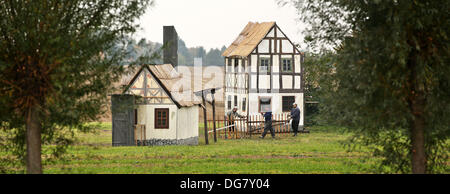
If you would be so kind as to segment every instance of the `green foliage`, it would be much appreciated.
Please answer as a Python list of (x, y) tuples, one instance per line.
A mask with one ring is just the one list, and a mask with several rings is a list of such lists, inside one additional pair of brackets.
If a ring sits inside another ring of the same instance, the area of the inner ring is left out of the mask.
[(83, 123), (97, 119), (98, 115), (104, 113), (108, 94), (113, 88), (112, 83), (118, 80), (124, 69), (119, 65), (126, 53), (123, 48), (114, 47), (127, 35), (134, 32), (137, 27), (135, 20), (143, 14), (150, 1), (146, 0), (108, 0), (102, 1), (96, 0), (84, 1), (80, 0), (62, 1), (57, 0), (39, 1), (31, 1), (16, 0), (1, 2), (0, 7), (0, 33), (0, 108), (0, 126), (1, 150), (12, 154), (5, 159), (1, 167), (21, 171), (18, 167), (24, 164), (25, 152), (25, 116), (32, 107), (38, 109), (38, 122), (42, 129), (42, 145), (49, 145), (43, 151), (44, 162), (61, 155), (73, 140), (73, 130), (89, 131), (91, 128)]
[(448, 13), (450, 2), (445, 0), (401, 1), (384, 0), (374, 1), (326, 0), (319, 1), (311, 0), (291, 1), (298, 9), (302, 19), (310, 25), (305, 31), (309, 47), (312, 51), (325, 56), (324, 49), (332, 50), (333, 56), (329, 58), (325, 57), (326, 62), (317, 61), (317, 65), (335, 64), (335, 67), (327, 67), (325, 72), (334, 72), (324, 74), (319, 82), (320, 88), (321, 112), (328, 121), (346, 127), (355, 133), (355, 137), (349, 142), (372, 146), (373, 155), (385, 158), (378, 170), (385, 172), (394, 172), (409, 173), (411, 168), (412, 144), (412, 129), (420, 126), (414, 121), (423, 118), (424, 124), (426, 172), (433, 173), (443, 172), (448, 154), (450, 127), (450, 66), (448, 65), (449, 47), (448, 31), (450, 23)]
[(305, 70), (304, 74), (305, 78), (305, 91), (306, 121), (306, 125), (309, 126), (319, 124), (317, 125), (327, 124), (323, 117), (320, 113), (322, 108), (322, 101), (321, 96), (324, 96), (329, 90), (330, 81), (329, 76), (334, 72), (333, 59), (334, 54), (328, 51), (324, 51), (318, 54), (310, 53), (306, 53), (304, 64)]

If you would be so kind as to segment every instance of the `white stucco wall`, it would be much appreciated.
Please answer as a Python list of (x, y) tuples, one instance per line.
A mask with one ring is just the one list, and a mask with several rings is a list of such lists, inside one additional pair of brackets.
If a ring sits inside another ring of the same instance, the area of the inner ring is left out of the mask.
[(297, 53), (294, 57), (295, 69), (295, 73), (300, 73), (301, 71), (301, 66), (300, 63), (301, 65), (300, 57), (302, 57), (298, 54)]
[(292, 77), (291, 75), (284, 75), (282, 76), (282, 80), (283, 84), (282, 82), (283, 89), (291, 89), (293, 88), (292, 83), (293, 82)]
[(273, 85), (273, 89), (280, 89), (279, 75), (272, 75), (272, 77), (273, 83), (272, 81)]
[(269, 40), (265, 39), (263, 40), (262, 40), (258, 46), (258, 52), (261, 53), (269, 53)]
[(258, 99), (259, 101), (259, 97), (271, 97), (271, 106), (273, 114), (278, 114), (282, 113), (282, 96), (295, 96), (295, 101), (298, 105), (299, 108), (301, 112), (301, 116), (299, 125), (304, 125), (304, 109), (303, 104), (304, 98), (303, 93), (259, 93), (261, 94), (254, 93), (250, 93), (249, 96), (250, 102), (249, 106), (250, 114), (258, 114), (259, 108), (258, 109), (259, 104)]
[(257, 66), (258, 60), (257, 55), (251, 55), (251, 72), (257, 72)]
[(295, 86), (294, 84), (294, 89), (301, 89), (301, 76), (295, 76), (295, 82), (294, 80)]
[(273, 64), (271, 65), (273, 66), (272, 70), (274, 70), (271, 72), (279, 72), (279, 63), (280, 65), (279, 61), (279, 57), (278, 56), (280, 55), (274, 55), (272, 59)]
[(259, 75), (259, 89), (270, 89), (270, 75)]
[(292, 53), (294, 52), (293, 47), (293, 45), (287, 40), (282, 40), (282, 52), (285, 53)]
[(198, 136), (198, 131), (199, 117), (198, 119), (199, 110), (198, 106), (193, 106), (189, 107), (181, 107), (178, 111), (177, 120), (178, 118), (177, 124), (178, 122), (177, 133), (177, 139), (184, 139)]
[(268, 33), (266, 37), (274, 37), (274, 28), (272, 28), (269, 33)]
[[(177, 112), (178, 106), (174, 105), (138, 105), (138, 124), (144, 124), (146, 127), (146, 139), (176, 139), (177, 121)], [(169, 108), (169, 129), (154, 129), (155, 123), (155, 108)]]

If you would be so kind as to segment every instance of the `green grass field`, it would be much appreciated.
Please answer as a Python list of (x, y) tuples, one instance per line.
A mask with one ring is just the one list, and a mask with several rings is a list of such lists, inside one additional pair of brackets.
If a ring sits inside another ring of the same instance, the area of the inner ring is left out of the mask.
[[(83, 134), (77, 134), (79, 142), (70, 147), (64, 159), (44, 164), (44, 173), (177, 173), (231, 173), (236, 174), (245, 173), (368, 173), (363, 170), (378, 159), (370, 159), (362, 163), (360, 159), (367, 154), (363, 152), (349, 152), (339, 143), (349, 135), (342, 133), (337, 129), (332, 127), (316, 127), (310, 128), (311, 134), (301, 134), (297, 137), (287, 136), (283, 137), (260, 139), (256, 137), (249, 139), (235, 139), (229, 140), (219, 139), (216, 144), (210, 137), (210, 145), (205, 145), (203, 135), (200, 136), (199, 146), (155, 146), (133, 147), (111, 147), (111, 123), (101, 123), (95, 133)], [(199, 129), (201, 134), (203, 130)]]

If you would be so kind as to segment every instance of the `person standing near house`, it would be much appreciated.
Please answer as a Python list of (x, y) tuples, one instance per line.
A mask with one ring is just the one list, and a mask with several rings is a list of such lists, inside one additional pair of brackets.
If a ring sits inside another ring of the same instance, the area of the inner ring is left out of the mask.
[(229, 131), (233, 131), (233, 132), (235, 131), (235, 127), (231, 125), (234, 125), (234, 120), (235, 122), (236, 117), (243, 118), (245, 118), (245, 116), (241, 115), (237, 112), (237, 107), (234, 107), (231, 111), (227, 112), (226, 117), (227, 115), (228, 125), (231, 126), (229, 130)]
[(265, 120), (264, 125), (264, 131), (260, 137), (262, 139), (263, 139), (269, 130), (271, 133), (272, 138), (275, 138), (275, 134), (272, 126), (272, 113), (273, 112), (269, 111), (264, 113), (262, 112), (261, 111), (261, 115), (262, 113)]
[(292, 120), (292, 128), (294, 132), (294, 135), (292, 136), (297, 136), (298, 131), (298, 127), (300, 119), (300, 112), (299, 108), (298, 108), (296, 103), (293, 103), (293, 108), (291, 109), (291, 113), (290, 117)]

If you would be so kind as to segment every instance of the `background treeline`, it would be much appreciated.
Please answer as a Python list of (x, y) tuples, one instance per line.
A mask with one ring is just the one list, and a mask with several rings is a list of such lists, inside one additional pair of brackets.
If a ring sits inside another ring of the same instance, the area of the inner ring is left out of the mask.
[[(163, 63), (162, 57), (163, 55), (163, 43), (153, 42), (144, 38), (138, 41), (130, 37), (126, 37), (121, 43), (117, 44), (117, 48), (121, 48), (125, 47), (127, 53), (123, 65), (128, 64), (139, 59), (139, 57), (147, 57), (145, 62), (153, 64), (159, 64)], [(224, 66), (224, 58), (220, 55), (225, 51), (226, 47), (224, 46), (220, 49), (216, 48), (206, 51), (203, 46), (197, 47), (192, 47), (188, 48), (183, 40), (179, 38), (178, 45), (178, 65), (194, 66), (194, 58), (200, 57), (203, 58), (203, 66)]]

